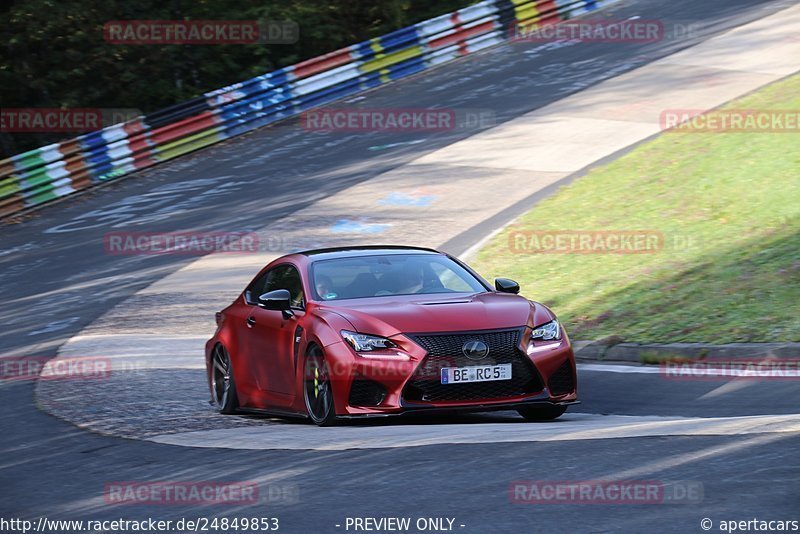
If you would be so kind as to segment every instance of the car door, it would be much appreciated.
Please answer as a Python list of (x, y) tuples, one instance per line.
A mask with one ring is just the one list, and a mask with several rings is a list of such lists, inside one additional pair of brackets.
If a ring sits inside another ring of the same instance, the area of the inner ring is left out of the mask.
[(248, 353), (248, 347), (251, 331), (247, 324), (247, 320), (250, 316), (252, 305), (244, 298), (240, 297), (224, 310), (225, 318), (225, 325), (229, 333), (229, 338), (227, 342), (227, 347), (230, 351), (238, 399), (241, 406), (246, 407), (256, 407), (259, 391), (254, 379), (251, 369), (251, 359)]
[[(251, 305), (246, 322), (248, 330), (246, 348), (253, 380), (264, 402), (273, 405), (288, 405), (295, 395), (294, 336), (300, 320), (304, 315), (304, 294), (301, 279), (297, 268), (291, 264), (284, 264), (275, 267), (266, 272), (262, 285), (256, 285), (247, 292), (246, 296)], [(290, 292), (292, 304), (291, 315), (281, 311), (263, 309), (257, 305), (258, 295), (283, 288)]]

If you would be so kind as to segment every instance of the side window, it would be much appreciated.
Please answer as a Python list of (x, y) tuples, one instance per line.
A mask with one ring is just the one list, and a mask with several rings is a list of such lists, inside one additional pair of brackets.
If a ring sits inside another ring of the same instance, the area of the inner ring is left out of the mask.
[(265, 293), (264, 289), (266, 282), (272, 271), (267, 271), (260, 276), (249, 285), (245, 292), (245, 298), (248, 303), (252, 305), (256, 304), (258, 296)]
[(291, 265), (280, 265), (268, 271), (254, 281), (248, 289), (246, 296), (249, 303), (254, 305), (259, 295), (275, 290), (280, 289), (290, 290), (291, 298), (291, 303), (292, 307), (302, 307), (304, 304), (304, 296), (300, 276), (296, 268)]

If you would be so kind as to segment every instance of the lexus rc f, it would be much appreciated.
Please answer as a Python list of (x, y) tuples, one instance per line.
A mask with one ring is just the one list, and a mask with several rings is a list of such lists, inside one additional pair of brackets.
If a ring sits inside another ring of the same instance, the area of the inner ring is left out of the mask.
[(414, 412), (515, 410), (528, 420), (556, 419), (577, 401), (575, 359), (566, 333), (551, 309), (518, 295), (519, 285), (510, 279), (496, 278), (494, 287), (458, 259), (432, 249), (388, 246), (371, 246), (314, 250), (285, 255), (264, 267), (231, 305), (216, 314), (217, 330), (206, 346), (206, 364), (212, 404), (224, 415), (243, 411), (306, 417), (321, 427), (348, 418), (383, 416)]

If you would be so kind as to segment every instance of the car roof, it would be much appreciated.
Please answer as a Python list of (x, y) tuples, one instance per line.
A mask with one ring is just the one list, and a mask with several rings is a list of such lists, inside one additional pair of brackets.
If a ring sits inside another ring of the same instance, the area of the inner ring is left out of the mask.
[(413, 253), (414, 254), (443, 254), (434, 249), (419, 247), (387, 245), (368, 245), (366, 246), (352, 246), (328, 248), (316, 249), (296, 252), (296, 254), (307, 256), (313, 261), (329, 259), (365, 256), (393, 255)]

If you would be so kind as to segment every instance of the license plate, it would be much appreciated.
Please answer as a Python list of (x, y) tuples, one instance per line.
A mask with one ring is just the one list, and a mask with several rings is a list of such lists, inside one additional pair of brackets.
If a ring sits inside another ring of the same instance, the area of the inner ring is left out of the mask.
[(512, 378), (512, 364), (504, 364), (492, 366), (477, 366), (441, 368), (441, 383), (446, 384), (508, 380)]

